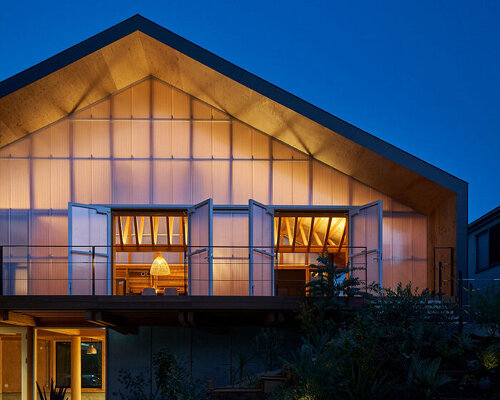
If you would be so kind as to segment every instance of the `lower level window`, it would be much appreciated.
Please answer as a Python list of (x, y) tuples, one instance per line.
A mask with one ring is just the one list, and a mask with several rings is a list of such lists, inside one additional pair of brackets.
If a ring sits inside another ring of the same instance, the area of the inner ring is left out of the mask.
[[(102, 342), (81, 342), (81, 388), (102, 388)], [(71, 342), (56, 342), (56, 386), (69, 388), (71, 385)]]

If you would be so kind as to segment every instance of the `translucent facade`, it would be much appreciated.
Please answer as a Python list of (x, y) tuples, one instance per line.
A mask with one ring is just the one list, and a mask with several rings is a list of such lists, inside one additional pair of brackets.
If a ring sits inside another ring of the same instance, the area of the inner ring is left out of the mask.
[[(68, 223), (68, 203), (130, 205), (194, 205), (212, 197), (215, 205), (248, 205), (249, 198), (268, 205), (327, 206), (355, 206), (383, 200), (383, 275), (384, 287), (411, 281), (420, 288), (427, 287), (427, 217), (342, 173), (238, 121), (226, 114), (154, 78), (148, 78), (58, 122), (0, 149), (0, 245), (21, 245), (4, 249), (4, 269), (8, 268), (7, 292), (14, 294), (66, 294), (68, 290)], [(244, 294), (248, 293), (247, 270), (240, 254), (214, 253), (213, 293)], [(248, 221), (237, 214), (214, 214), (212, 229), (214, 244), (231, 239), (231, 243), (248, 243)], [(232, 270), (240, 284), (231, 288), (225, 284), (220, 267), (229, 256), (237, 266)], [(27, 249), (26, 244), (51, 246)]]

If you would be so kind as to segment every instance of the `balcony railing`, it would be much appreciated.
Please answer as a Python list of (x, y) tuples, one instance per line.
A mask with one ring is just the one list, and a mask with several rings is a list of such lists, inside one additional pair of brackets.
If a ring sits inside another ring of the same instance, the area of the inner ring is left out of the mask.
[[(310, 264), (317, 264), (318, 253), (275, 253), (273, 248), (266, 249), (237, 246), (186, 247), (186, 251), (181, 253), (137, 252), (120, 252), (114, 246), (71, 246), (12, 245), (0, 247), (0, 295), (212, 295), (247, 296), (252, 295), (305, 296), (304, 284), (315, 278)], [(370, 271), (370, 267), (377, 265), (370, 262), (366, 247), (343, 246), (325, 253), (333, 264), (340, 268), (348, 268), (350, 273), (358, 277), (365, 290), (371, 282), (370, 276), (378, 277), (379, 271)], [(156, 257), (161, 255), (167, 262), (169, 275), (152, 275), (151, 265)]]

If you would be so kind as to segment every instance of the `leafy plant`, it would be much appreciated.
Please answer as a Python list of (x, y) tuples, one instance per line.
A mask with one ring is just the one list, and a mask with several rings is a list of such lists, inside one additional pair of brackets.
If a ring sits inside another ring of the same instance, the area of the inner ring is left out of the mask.
[(67, 400), (66, 393), (67, 389), (61, 387), (56, 389), (53, 379), (51, 379), (50, 390), (49, 394), (47, 395), (44, 388), (42, 392), (42, 390), (39, 385), (37, 381), (36, 383), (37, 389), (41, 400)]
[(276, 364), (278, 360), (278, 356), (281, 350), (283, 342), (283, 336), (281, 332), (275, 328), (262, 328), (256, 337), (256, 341), (257, 349), (264, 355), (265, 363), (267, 370), (271, 371)]
[(500, 343), (490, 345), (490, 346), (483, 351), (480, 355), (480, 360), (483, 366), (488, 370), (494, 370), (500, 366)]
[(498, 333), (500, 333), (500, 284), (493, 282), (484, 289), (484, 291), (475, 290), (471, 291), (471, 304), (470, 311), (472, 316), (475, 321), (487, 329), (490, 336), (494, 337)]
[(413, 356), (408, 374), (408, 378), (407, 382), (409, 387), (416, 393), (423, 393), (426, 399), (430, 399), (433, 394), (442, 386), (452, 381), (449, 377), (443, 375), (439, 375), (438, 371), (441, 361), (439, 358), (431, 360), (427, 359), (419, 359)]
[[(165, 349), (164, 349), (153, 355), (152, 366), (154, 373), (154, 383), (149, 380), (145, 379), (143, 375), (134, 376), (128, 371), (120, 370), (118, 382), (124, 387), (117, 393), (122, 399), (131, 400), (141, 400), (145, 399), (154, 400), (186, 400), (203, 399), (207, 397), (199, 382), (195, 382), (190, 379), (188, 371), (178, 362), (176, 358)], [(154, 384), (154, 389), (148, 393), (144, 390)]]

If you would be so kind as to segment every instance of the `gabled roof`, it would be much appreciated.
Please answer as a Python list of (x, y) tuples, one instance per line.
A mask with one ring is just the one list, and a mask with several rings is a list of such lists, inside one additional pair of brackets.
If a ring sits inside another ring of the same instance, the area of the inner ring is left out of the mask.
[(424, 213), (429, 213), (442, 201), (460, 192), (466, 206), (467, 198), (467, 183), (387, 143), (238, 67), (139, 15), (136, 15), (0, 83), (0, 148), (147, 76), (152, 75), (230, 114), (236, 118), (290, 145), (382, 192)]
[(500, 206), (498, 206), (475, 220), (468, 225), (468, 229), (469, 233), (474, 231), (492, 222), (495, 222), (500, 223)]

